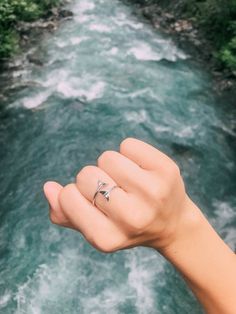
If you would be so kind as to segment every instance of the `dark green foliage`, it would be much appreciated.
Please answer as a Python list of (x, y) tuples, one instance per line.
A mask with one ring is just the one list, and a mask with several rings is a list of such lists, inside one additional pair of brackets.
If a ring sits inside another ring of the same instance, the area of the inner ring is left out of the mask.
[[(168, 7), (168, 5), (172, 6), (178, 4), (181, 9), (181, 12), (188, 17), (194, 18), (205, 32), (207, 37), (213, 42), (217, 51), (216, 56), (222, 65), (234, 71), (236, 70), (236, 0), (174, 0), (170, 1), (158, 0), (143, 0), (139, 1), (147, 3), (152, 2), (160, 3)], [(33, 21), (41, 17), (48, 12), (49, 9), (59, 4), (64, 0), (43, 0), (39, 1), (35, 0), (0, 0), (0, 58), (8, 57), (17, 52), (19, 37), (15, 29), (16, 23), (19, 21), (24, 21), (28, 22)]]
[(219, 53), (219, 57), (222, 62), (233, 71), (236, 71), (236, 36), (234, 37), (233, 37), (231, 41), (222, 48), (221, 49)]
[(224, 65), (230, 69), (234, 71), (236, 70), (236, 0), (184, 0), (182, 7), (184, 13), (189, 17), (195, 17), (197, 21), (202, 28), (205, 32), (207, 36), (213, 43), (217, 51), (218, 51), (216, 55), (219, 61)]
[(217, 62), (221, 67), (236, 71), (236, 0), (163, 0), (135, 0), (136, 3), (140, 3), (142, 6), (155, 4), (155, 3), (165, 9), (166, 12), (171, 11), (181, 18), (191, 18), (200, 28), (204, 32), (206, 37), (211, 41), (216, 51), (215, 55)]
[(15, 53), (18, 49), (19, 35), (17, 34), (16, 27), (17, 22), (22, 21), (27, 22), (31, 22), (41, 17), (52, 7), (60, 4), (61, 0), (43, 0), (39, 1), (35, 0), (0, 0), (0, 58), (4, 58), (9, 57)]

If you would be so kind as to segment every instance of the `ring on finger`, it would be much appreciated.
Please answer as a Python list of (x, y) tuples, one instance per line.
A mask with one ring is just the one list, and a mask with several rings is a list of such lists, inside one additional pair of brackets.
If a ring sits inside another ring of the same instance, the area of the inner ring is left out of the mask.
[(97, 187), (96, 191), (93, 197), (93, 201), (92, 203), (95, 207), (96, 205), (96, 198), (99, 193), (103, 195), (106, 199), (108, 202), (110, 199), (110, 193), (116, 188), (117, 188), (119, 187), (115, 185), (110, 188), (111, 189), (106, 190), (102, 190), (102, 188), (108, 185), (107, 183), (103, 182), (100, 180), (98, 180)]

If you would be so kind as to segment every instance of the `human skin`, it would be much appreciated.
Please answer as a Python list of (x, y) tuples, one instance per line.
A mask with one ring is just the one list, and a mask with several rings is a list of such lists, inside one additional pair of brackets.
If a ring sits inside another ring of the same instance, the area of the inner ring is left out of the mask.
[[(207, 312), (211, 314), (236, 314), (236, 257), (232, 250), (226, 245), (209, 223), (201, 211), (191, 200), (186, 193), (183, 181), (178, 167), (174, 161), (155, 148), (137, 139), (127, 138), (121, 143), (119, 152), (111, 151), (104, 152), (97, 160), (97, 166), (86, 166), (78, 173), (75, 183), (68, 184), (64, 187), (55, 182), (47, 182), (44, 186), (45, 195), (48, 200), (50, 209), (50, 218), (53, 223), (74, 229), (82, 233), (88, 242), (100, 251), (108, 253), (137, 246), (145, 246), (155, 249), (173, 264), (183, 276), (190, 287)], [(111, 193), (109, 202), (103, 195), (97, 194), (95, 207), (92, 203), (94, 194), (97, 188), (98, 179), (108, 184), (103, 190), (107, 190), (114, 185), (118, 185)]]

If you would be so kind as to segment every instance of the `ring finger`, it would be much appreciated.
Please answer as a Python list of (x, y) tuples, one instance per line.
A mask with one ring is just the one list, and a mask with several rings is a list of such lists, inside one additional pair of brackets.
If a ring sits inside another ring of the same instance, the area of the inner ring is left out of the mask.
[(84, 197), (93, 204), (95, 192), (97, 191), (99, 181), (107, 184), (105, 186), (101, 187), (100, 191), (110, 191), (109, 195), (109, 200), (103, 195), (101, 193), (97, 193), (95, 200), (95, 206), (101, 210), (105, 214), (113, 220), (120, 221), (127, 211), (127, 208), (129, 208), (131, 203), (131, 195), (123, 190), (122, 188), (117, 186), (115, 181), (105, 172), (99, 168), (95, 166), (85, 166), (78, 174), (76, 180), (76, 185), (79, 190)]

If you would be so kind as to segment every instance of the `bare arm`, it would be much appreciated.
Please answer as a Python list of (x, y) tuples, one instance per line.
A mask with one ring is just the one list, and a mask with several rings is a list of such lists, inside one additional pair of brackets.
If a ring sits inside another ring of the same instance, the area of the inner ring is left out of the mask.
[(189, 204), (187, 210), (186, 215), (183, 219), (183, 226), (180, 225), (179, 235), (169, 247), (164, 248), (161, 252), (181, 273), (192, 290), (205, 309), (207, 313), (218, 314), (232, 314), (236, 313), (236, 256), (233, 252), (223, 241), (215, 231), (197, 207), (189, 200)]
[[(184, 184), (177, 166), (171, 159), (150, 145), (135, 139), (127, 139), (121, 143), (120, 152), (109, 151), (102, 154), (98, 159), (97, 166), (87, 166), (78, 173), (76, 183), (72, 183), (64, 187), (55, 182), (45, 183), (44, 190), (50, 205), (50, 219), (54, 223), (80, 231), (93, 246), (104, 252), (113, 252), (117, 250), (138, 246), (147, 246), (156, 249), (174, 265), (181, 273), (207, 312), (211, 314), (236, 314), (236, 256), (216, 233), (202, 213), (188, 197), (185, 191)], [(114, 186), (118, 186), (111, 192), (109, 201), (99, 192), (96, 198), (96, 204), (92, 203), (99, 179), (106, 184), (102, 189), (107, 191)]]

